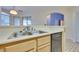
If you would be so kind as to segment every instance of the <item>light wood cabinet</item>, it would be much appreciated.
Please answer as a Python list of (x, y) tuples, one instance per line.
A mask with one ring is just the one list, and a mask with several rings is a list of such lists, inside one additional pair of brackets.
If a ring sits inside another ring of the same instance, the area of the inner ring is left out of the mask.
[(24, 52), (31, 51), (29, 50), (35, 51), (35, 45), (36, 47), (35, 42), (35, 40), (32, 40), (25, 42), (14, 45), (6, 47), (6, 51), (9, 52)]
[(4, 52), (4, 49), (0, 49), (0, 52)]
[(30, 39), (27, 41), (27, 40), (19, 42), (15, 42), (7, 44), (4, 46), (3, 46), (5, 49), (6, 50), (0, 49), (0, 53), (1, 51), (10, 52), (49, 52), (50, 50), (50, 39), (51, 41), (50, 35), (46, 35), (48, 36), (44, 36), (36, 38)]
[(50, 36), (46, 36), (44, 37), (38, 38), (37, 42), (38, 40), (38, 46), (37, 44), (38, 48), (38, 50), (37, 48), (38, 52), (50, 52), (51, 45), (50, 44), (50, 40), (51, 40)]
[(50, 43), (47, 44), (42, 46), (41, 45), (38, 49), (38, 52), (50, 52)]
[(46, 36), (44, 37), (38, 38), (38, 46), (45, 45), (43, 44), (50, 43), (50, 36)]

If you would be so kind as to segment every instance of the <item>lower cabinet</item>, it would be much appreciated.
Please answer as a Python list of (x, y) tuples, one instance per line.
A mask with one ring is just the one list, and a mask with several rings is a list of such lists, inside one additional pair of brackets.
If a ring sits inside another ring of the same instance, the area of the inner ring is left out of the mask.
[[(8, 47), (6, 44), (5, 48), (4, 46), (5, 50), (5, 52), (50, 52), (50, 35), (46, 36), (40, 37), (33, 39), (31, 39), (28, 41), (21, 42), (12, 44), (13, 45), (9, 44)], [(0, 52), (3, 52), (4, 50), (2, 49), (0, 49)]]
[(46, 45), (44, 44), (50, 43), (50, 38), (51, 40), (50, 36), (43, 36), (45, 37), (41, 37), (37, 39), (38, 43), (37, 45), (39, 46)]
[(6, 51), (9, 52), (26, 52), (31, 51), (35, 51), (35, 47), (36, 45), (35, 44), (35, 40), (31, 40), (26, 42), (25, 42), (14, 45), (6, 47)]
[(0, 49), (0, 52), (4, 52), (4, 49)]
[(38, 52), (50, 52), (50, 44), (45, 45), (41, 46), (38, 48)]
[(50, 39), (51, 39), (50, 36), (44, 36), (46, 37), (42, 37), (38, 38), (37, 42), (38, 41), (37, 47), (38, 47), (37, 51), (38, 49), (38, 52), (50, 52), (51, 51), (50, 48), (51, 50)]

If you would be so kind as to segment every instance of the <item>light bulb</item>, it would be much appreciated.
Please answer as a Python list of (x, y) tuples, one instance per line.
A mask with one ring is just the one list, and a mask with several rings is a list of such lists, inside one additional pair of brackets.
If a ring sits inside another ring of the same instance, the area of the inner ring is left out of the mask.
[(17, 11), (15, 10), (10, 10), (10, 13), (14, 15), (18, 14), (17, 13)]

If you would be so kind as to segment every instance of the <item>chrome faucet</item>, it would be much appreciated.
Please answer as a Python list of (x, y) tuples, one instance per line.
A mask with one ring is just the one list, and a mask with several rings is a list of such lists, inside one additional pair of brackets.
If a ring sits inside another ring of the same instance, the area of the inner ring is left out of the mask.
[(34, 31), (36, 29), (30, 26), (26, 26), (23, 30), (24, 31)]

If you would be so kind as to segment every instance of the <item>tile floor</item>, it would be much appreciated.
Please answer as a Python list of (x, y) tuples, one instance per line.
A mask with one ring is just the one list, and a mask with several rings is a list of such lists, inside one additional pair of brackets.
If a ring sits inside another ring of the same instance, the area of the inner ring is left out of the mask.
[(67, 39), (65, 43), (65, 44), (64, 48), (65, 47), (64, 51), (67, 52), (79, 52), (79, 43), (76, 43), (69, 39)]

